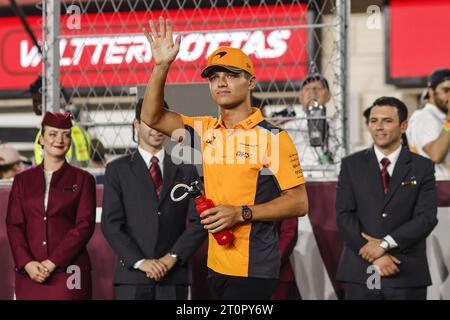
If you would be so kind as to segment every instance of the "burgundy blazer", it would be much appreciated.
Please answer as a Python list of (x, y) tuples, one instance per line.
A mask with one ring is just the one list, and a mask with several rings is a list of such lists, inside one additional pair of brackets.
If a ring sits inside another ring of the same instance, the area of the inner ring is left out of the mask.
[(23, 268), (30, 261), (42, 261), (49, 258), (58, 268), (64, 270), (70, 265), (77, 265), (82, 270), (90, 270), (91, 266), (86, 246), (93, 233), (95, 226), (96, 198), (95, 180), (93, 176), (85, 171), (65, 163), (61, 168), (53, 173), (50, 188), (47, 211), (44, 210), (45, 182), (44, 173), (42, 165), (31, 168), (22, 172), (15, 177), (10, 194), (6, 222), (8, 236), (17, 272), (24, 272)]
[(297, 241), (298, 231), (298, 218), (296, 217), (285, 219), (279, 222), (278, 228), (279, 232), (279, 247), (281, 259), (281, 264), (280, 271), (279, 280), (284, 282), (291, 281), (295, 280), (293, 271), (290, 262), (289, 258), (295, 246)]

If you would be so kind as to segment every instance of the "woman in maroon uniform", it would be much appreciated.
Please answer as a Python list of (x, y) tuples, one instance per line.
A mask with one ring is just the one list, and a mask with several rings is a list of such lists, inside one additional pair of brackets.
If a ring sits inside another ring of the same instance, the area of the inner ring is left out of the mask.
[(95, 228), (95, 212), (96, 206), (95, 179), (89, 173), (68, 164), (65, 158), (71, 144), (71, 118), (69, 113), (55, 113), (47, 112), (42, 122), (42, 135), (40, 139), (44, 154), (44, 160), (42, 164), (22, 172), (15, 177), (10, 195), (6, 220), (8, 236), (15, 263), (15, 291), (17, 299), (91, 299), (91, 266), (86, 246)]

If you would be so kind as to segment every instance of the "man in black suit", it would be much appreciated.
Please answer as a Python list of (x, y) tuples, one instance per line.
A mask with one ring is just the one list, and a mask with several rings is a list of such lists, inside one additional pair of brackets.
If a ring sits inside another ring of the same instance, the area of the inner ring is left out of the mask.
[(395, 98), (381, 97), (370, 107), (368, 127), (374, 142), (374, 147), (353, 154), (343, 159), (337, 187), (336, 202), (337, 224), (345, 244), (336, 279), (347, 283), (346, 299), (426, 299), (427, 286), (431, 284), (426, 253), (426, 238), (437, 224), (437, 203), (433, 162), (428, 159), (412, 153), (405, 147), (401, 145), (401, 137), (407, 127), (407, 108), (403, 102)]
[(207, 234), (202, 225), (193, 201), (188, 198), (176, 203), (170, 199), (170, 192), (174, 185), (181, 182), (187, 184), (199, 178), (195, 166), (184, 164), (176, 165), (163, 148), (164, 136), (141, 121), (142, 98), (136, 105), (136, 118), (133, 123), (139, 138), (137, 151), (109, 163), (106, 169), (103, 203), (102, 228), (104, 235), (117, 255), (114, 279), (116, 298), (128, 300), (139, 299), (188, 299), (188, 285), (190, 281), (188, 260), (205, 239)]

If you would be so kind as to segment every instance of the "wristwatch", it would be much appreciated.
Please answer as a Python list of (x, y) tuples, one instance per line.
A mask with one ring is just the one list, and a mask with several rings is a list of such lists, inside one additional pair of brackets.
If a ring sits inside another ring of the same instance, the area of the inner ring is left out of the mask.
[(253, 216), (252, 213), (252, 211), (248, 206), (244, 205), (242, 207), (242, 217), (244, 220), (246, 222), (251, 220)]
[(383, 238), (380, 244), (380, 247), (386, 251), (389, 249), (389, 243), (384, 239)]
[(174, 258), (175, 258), (176, 261), (178, 261), (178, 255), (176, 253), (172, 252), (170, 252), (169, 255)]

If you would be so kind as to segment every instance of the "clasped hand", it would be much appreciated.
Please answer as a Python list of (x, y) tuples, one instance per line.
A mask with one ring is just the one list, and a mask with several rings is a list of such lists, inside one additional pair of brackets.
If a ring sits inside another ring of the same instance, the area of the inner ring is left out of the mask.
[(47, 259), (41, 262), (35, 261), (31, 261), (26, 264), (24, 268), (27, 273), (32, 280), (41, 283), (45, 282), (47, 279), (56, 268), (56, 265), (51, 261)]
[(172, 257), (169, 253), (164, 256), (158, 259), (145, 259), (139, 266), (139, 270), (145, 272), (147, 277), (156, 280), (154, 281), (159, 281), (172, 269), (176, 262), (176, 258)]
[(397, 274), (400, 270), (397, 265), (401, 263), (397, 258), (387, 253), (384, 249), (380, 247), (381, 239), (374, 238), (365, 233), (361, 233), (362, 237), (368, 241), (359, 251), (359, 255), (365, 260), (373, 264), (376, 268), (379, 274), (383, 277), (385, 277)]

